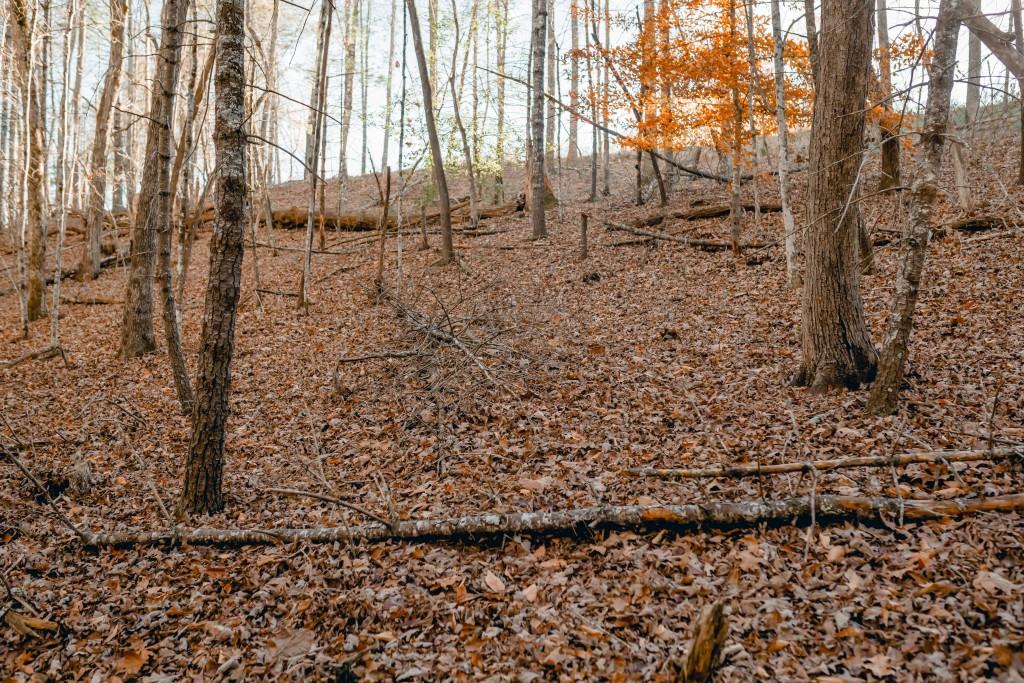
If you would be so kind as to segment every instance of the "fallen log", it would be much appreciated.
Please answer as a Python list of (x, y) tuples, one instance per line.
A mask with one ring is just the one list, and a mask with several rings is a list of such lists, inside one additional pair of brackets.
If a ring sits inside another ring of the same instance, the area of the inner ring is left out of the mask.
[[(658, 232), (654, 232), (632, 227), (628, 225), (605, 220), (604, 224), (609, 230), (625, 232), (650, 239), (654, 239), (674, 242), (708, 251), (719, 251), (731, 249), (732, 245), (730, 242), (685, 238)], [(755, 243), (742, 243), (741, 249), (770, 247), (770, 243), (759, 242)]]
[[(694, 207), (668, 212), (661, 212), (633, 221), (633, 228), (653, 227), (671, 219), (688, 220), (695, 220), (722, 217), (730, 215), (732, 208), (728, 205), (707, 205)], [(782, 208), (780, 204), (767, 203), (759, 205), (761, 213), (781, 212)], [(745, 203), (740, 206), (746, 211), (754, 211), (756, 206), (752, 203)]]
[(33, 351), (8, 361), (0, 362), (0, 369), (9, 369), (21, 364), (30, 360), (42, 360), (52, 358), (58, 356), (62, 356), (67, 364), (67, 360), (63, 350), (60, 346), (53, 346)]
[(946, 222), (937, 226), (933, 230), (934, 236), (941, 237), (953, 231), (973, 233), (1005, 228), (1014, 223), (1002, 217), (991, 215), (975, 215)]
[(61, 296), (61, 303), (83, 305), (118, 305), (123, 304), (123, 300), (105, 297), (91, 296), (78, 297), (68, 296)]
[(627, 472), (638, 476), (681, 479), (717, 478), (737, 478), (786, 473), (795, 473), (861, 467), (901, 466), (911, 464), (993, 461), (1024, 457), (1024, 447), (987, 450), (944, 451), (915, 452), (890, 456), (865, 456), (804, 462), (781, 463), (765, 465), (743, 465), (698, 469), (656, 468), (630, 468)]
[(984, 512), (1014, 512), (1024, 510), (1024, 493), (996, 497), (944, 500), (924, 500), (823, 495), (807, 496), (775, 501), (714, 502), (705, 504), (632, 506), (600, 506), (544, 512), (496, 513), (449, 518), (400, 521), (392, 525), (370, 523), (358, 526), (242, 529), (216, 528), (172, 529), (83, 534), (83, 546), (90, 548), (169, 544), (222, 545), (232, 546), (303, 542), (308, 543), (450, 540), (522, 533), (539, 534), (582, 534), (597, 528), (624, 528), (642, 530), (665, 528), (692, 529), (748, 527), (769, 523), (783, 524), (792, 521), (809, 521), (813, 511), (816, 524), (853, 521), (878, 522), (881, 515), (900, 517), (906, 522), (917, 522)]

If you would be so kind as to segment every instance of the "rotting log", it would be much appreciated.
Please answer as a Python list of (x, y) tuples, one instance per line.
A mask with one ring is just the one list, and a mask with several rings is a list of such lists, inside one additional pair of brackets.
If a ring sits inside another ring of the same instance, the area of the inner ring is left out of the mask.
[[(696, 220), (723, 217), (732, 213), (729, 205), (721, 205), (704, 205), (673, 211), (656, 213), (633, 221), (632, 225), (636, 228), (651, 227), (659, 225), (668, 220), (676, 219), (681, 220)], [(762, 203), (759, 208), (761, 213), (781, 212), (782, 208), (780, 204)], [(745, 211), (754, 211), (756, 207), (751, 203), (742, 203), (741, 208)]]
[(941, 464), (958, 462), (996, 461), (1024, 457), (1024, 447), (987, 450), (938, 451), (915, 452), (890, 456), (865, 456), (803, 462), (779, 463), (764, 465), (753, 464), (699, 469), (655, 468), (631, 468), (626, 472), (638, 476), (679, 479), (722, 478), (738, 478), (787, 473), (795, 473), (861, 467), (901, 466), (911, 464)]
[(856, 521), (876, 523), (884, 516), (915, 522), (986, 512), (1015, 512), (1024, 510), (1024, 493), (985, 498), (932, 500), (824, 495), (807, 496), (775, 501), (712, 502), (707, 504), (600, 506), (542, 512), (481, 514), (449, 518), (398, 521), (395, 525), (373, 524), (334, 527), (241, 529), (219, 528), (171, 529), (83, 534), (83, 546), (90, 548), (169, 544), (223, 545), (230, 546), (304, 542), (308, 543), (452, 540), (520, 533), (539, 534), (582, 534), (597, 528), (614, 528), (644, 530), (664, 528), (689, 529), (748, 527), (769, 523), (808, 522), (813, 514), (816, 524)]

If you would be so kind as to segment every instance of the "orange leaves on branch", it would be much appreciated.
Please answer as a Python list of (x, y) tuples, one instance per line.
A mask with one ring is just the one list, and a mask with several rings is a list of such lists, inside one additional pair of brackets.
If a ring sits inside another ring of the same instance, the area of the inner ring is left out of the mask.
[[(755, 15), (753, 36), (756, 70), (751, 76), (742, 0), (665, 0), (651, 16), (624, 17), (617, 20), (625, 30), (634, 32), (635, 39), (617, 47), (598, 45), (589, 47), (589, 56), (599, 62), (607, 61), (617, 75), (606, 101), (602, 92), (593, 90), (583, 95), (589, 104), (619, 112), (619, 125), (632, 128), (632, 133), (621, 141), (625, 146), (641, 149), (679, 149), (696, 144), (712, 145), (725, 152), (735, 152), (737, 117), (744, 117), (744, 130), (748, 92), (753, 92), (756, 123), (760, 135), (776, 133), (775, 98), (771, 65), (774, 46), (767, 18)], [(813, 94), (809, 50), (805, 41), (790, 40), (785, 44), (787, 113), (792, 126), (809, 124)], [(745, 130), (739, 146), (749, 147), (749, 133)], [(733, 93), (738, 93), (741, 107), (734, 106)], [(587, 50), (577, 50), (578, 56), (587, 56)]]

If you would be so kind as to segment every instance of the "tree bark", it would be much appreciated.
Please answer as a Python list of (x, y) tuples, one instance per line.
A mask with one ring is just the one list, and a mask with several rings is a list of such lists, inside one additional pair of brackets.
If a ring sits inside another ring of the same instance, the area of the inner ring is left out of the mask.
[(873, 0), (825, 0), (823, 7), (820, 69), (811, 136), (808, 213), (809, 225), (805, 241), (806, 261), (805, 285), (802, 303), (802, 364), (792, 383), (818, 390), (839, 387), (855, 388), (875, 378), (876, 354), (865, 319), (860, 290), (858, 247), (859, 213), (855, 210), (861, 167), (865, 121), (864, 110), (870, 68)]
[(505, 127), (505, 80), (506, 54), (508, 34), (508, 0), (498, 0), (497, 15), (495, 19), (496, 29), (496, 70), (498, 76), (496, 86), (497, 112), (495, 152), (498, 166), (494, 197), (494, 204), (504, 202)]
[(579, 50), (578, 0), (571, 0), (570, 7), (570, 44), (571, 48), (570, 63), (570, 103), (571, 111), (569, 119), (568, 148), (566, 160), (571, 163), (577, 160), (579, 154), (578, 145), (578, 120), (576, 113), (579, 106), (579, 89), (580, 85), (578, 48)]
[[(317, 48), (310, 101), (309, 119), (307, 125), (307, 140), (305, 161), (306, 175), (309, 185), (304, 246), (303, 267), (299, 285), (298, 308), (303, 311), (307, 309), (310, 303), (309, 290), (312, 280), (311, 271), (314, 227), (317, 199), (317, 190), (320, 179), (320, 162), (323, 150), (322, 139), (325, 127), (325, 112), (327, 88), (328, 54), (330, 41), (332, 0), (322, 0), (318, 29)], [(320, 219), (321, 235), (323, 235), (323, 199), (320, 201)]]
[(817, 85), (820, 67), (819, 46), (817, 29), (816, 25), (815, 4), (815, 0), (804, 0), (804, 6), (805, 12), (804, 17), (813, 79)]
[[(879, 49), (880, 80), (883, 111), (890, 116), (895, 115), (892, 103), (892, 83), (890, 45), (887, 16), (887, 0), (877, 0), (877, 29)], [(879, 190), (890, 191), (900, 186), (900, 126), (884, 123), (880, 126), (882, 135), (881, 146), (881, 175)]]
[(778, 157), (780, 196), (783, 218), (787, 284), (791, 289), (802, 285), (798, 261), (797, 230), (791, 205), (789, 176), (790, 160), (788, 126), (786, 114), (784, 44), (779, 0), (771, 0), (772, 23), (774, 46), (774, 79), (776, 102), (776, 118), (779, 131), (779, 153)]
[(967, 125), (972, 126), (976, 121), (980, 111), (981, 67), (981, 42), (977, 33), (972, 31), (968, 35), (968, 62), (965, 111)]
[(195, 514), (214, 513), (223, 509), (222, 481), (225, 437), (237, 306), (244, 249), (243, 244), (247, 202), (245, 107), (244, 103), (245, 73), (244, 29), (245, 0), (218, 0), (217, 16), (215, 138), (218, 175), (216, 197), (216, 218), (210, 252), (210, 270), (197, 375), (197, 399), (192, 418), (192, 431), (178, 512)]
[(530, 208), (533, 239), (546, 238), (545, 200), (544, 105), (545, 36), (547, 16), (547, 0), (533, 0), (532, 27), (532, 107), (531, 111), (532, 155), (529, 166), (531, 187)]
[(930, 236), (949, 119), (950, 98), (955, 78), (956, 54), (959, 28), (960, 0), (943, 0), (940, 6), (934, 38), (934, 56), (921, 144), (920, 165), (912, 190), (909, 222), (906, 227), (901, 242), (895, 293), (878, 366), (878, 375), (868, 401), (868, 411), (875, 414), (890, 414), (897, 409), (899, 388), (903, 379), (914, 315)]
[(78, 271), (78, 277), (83, 280), (91, 280), (98, 276), (100, 268), (103, 219), (106, 191), (107, 151), (110, 115), (120, 87), (124, 47), (125, 19), (128, 9), (127, 0), (110, 0), (110, 49), (108, 65), (97, 110), (93, 141), (85, 231), (85, 241)]
[(459, 32), (458, 11), (456, 1), (452, 0), (453, 20), (456, 39), (453, 43), (452, 54), (452, 62), (449, 81), (454, 119), (460, 138), (463, 150), (470, 196), (470, 228), (474, 230), (479, 226), (479, 198), (474, 170), (472, 150), (461, 115), (460, 94), (456, 87), (456, 79), (458, 56)]
[[(1017, 51), (1024, 57), (1024, 17), (1022, 13), (1021, 0), (1011, 0), (1011, 19)], [(1024, 99), (1019, 102), (1020, 136), (1018, 174), (1017, 184), (1024, 185)], [(1018, 78), (1018, 95), (1024, 98), (1024, 78)]]
[(813, 515), (817, 524), (857, 521), (876, 525), (882, 517), (902, 518), (903, 523), (960, 517), (969, 514), (1019, 511), (1024, 509), (1024, 495), (1010, 495), (982, 498), (943, 500), (926, 500), (840, 496), (826, 494), (771, 501), (716, 502), (690, 505), (602, 506), (541, 512), (497, 513), (442, 519), (404, 520), (391, 526), (375, 523), (358, 526), (305, 528), (230, 529), (204, 528), (116, 533), (84, 533), (83, 544), (89, 548), (163, 544), (170, 543), (229, 546), (288, 543), (379, 542), (394, 540), (455, 540), (511, 534), (570, 534), (587, 539), (595, 528), (609, 528), (645, 530), (668, 528), (710, 529), (759, 526), (767, 523), (784, 524), (797, 520), (807, 523)]
[(424, 53), (419, 22), (414, 0), (405, 0), (410, 22), (423, 94), (423, 107), (431, 152), (434, 179), (439, 197), (439, 207), (442, 241), (439, 264), (447, 264), (453, 261), (455, 257), (452, 235), (450, 200), (444, 166), (444, 161), (436, 128), (432, 96), (432, 83), (429, 78), (427, 62)]
[(9, 0), (9, 18), (15, 70), (22, 97), (23, 128), (25, 165), (26, 198), (24, 206), (26, 243), (26, 321), (41, 319), (45, 313), (45, 276), (44, 269), (47, 225), (45, 210), (46, 201), (45, 178), (46, 166), (45, 127), (45, 81), (38, 66), (33, 68), (34, 61), (40, 51), (31, 13), (25, 0)]
[(161, 17), (162, 29), (157, 59), (157, 69), (153, 80), (143, 175), (133, 229), (129, 272), (123, 314), (119, 355), (123, 359), (134, 358), (154, 351), (156, 347), (153, 328), (153, 284), (154, 280), (156, 237), (161, 225), (170, 220), (170, 191), (169, 187), (171, 132), (181, 44), (181, 24), (185, 21), (187, 1), (179, 0), (165, 0)]
[[(546, 48), (544, 53), (547, 84), (546, 92), (554, 95), (556, 90), (557, 64), (556, 59), (556, 46), (554, 32), (554, 0), (546, 0), (546, 18), (545, 22)], [(559, 118), (558, 109), (548, 99), (542, 103), (542, 107), (546, 107), (544, 148), (546, 161), (549, 165), (553, 165), (556, 153), (560, 156), (560, 150), (556, 150), (555, 139), (555, 133)]]
[(963, 23), (967, 25), (973, 35), (977, 36), (988, 48), (1011, 72), (1019, 80), (1024, 79), (1024, 52), (1019, 52), (1012, 44), (1014, 34), (1005, 32), (998, 28), (985, 16), (980, 7), (978, 0), (963, 0), (962, 19)]

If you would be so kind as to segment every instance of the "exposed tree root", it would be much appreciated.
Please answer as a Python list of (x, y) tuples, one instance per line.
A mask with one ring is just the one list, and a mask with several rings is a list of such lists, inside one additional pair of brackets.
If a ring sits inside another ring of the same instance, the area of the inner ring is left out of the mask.
[(891, 456), (867, 456), (825, 460), (761, 465), (746, 465), (700, 469), (648, 468), (631, 468), (628, 472), (639, 476), (682, 479), (717, 478), (739, 478), (773, 474), (818, 471), (858, 467), (900, 466), (909, 464), (996, 461), (1024, 457), (1024, 447), (987, 450), (946, 451), (915, 452)]
[(914, 522), (985, 512), (1014, 512), (1024, 510), (1024, 493), (997, 497), (947, 500), (924, 500), (818, 495), (775, 501), (715, 502), (701, 505), (602, 506), (544, 512), (474, 515), (454, 518), (399, 521), (395, 525), (373, 524), (354, 526), (303, 528), (241, 529), (206, 528), (83, 534), (83, 545), (89, 548), (116, 547), (173, 543), (229, 546), (302, 542), (307, 543), (449, 540), (520, 533), (543, 534), (586, 534), (594, 528), (625, 528), (639, 530), (662, 528), (724, 528), (757, 526), (766, 523), (786, 523), (792, 520), (805, 521), (814, 517), (816, 523), (858, 521), (877, 522), (882, 515)]

